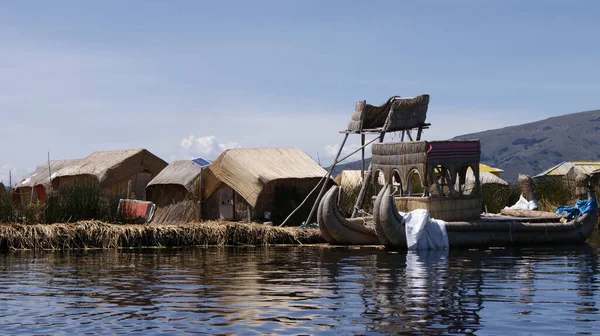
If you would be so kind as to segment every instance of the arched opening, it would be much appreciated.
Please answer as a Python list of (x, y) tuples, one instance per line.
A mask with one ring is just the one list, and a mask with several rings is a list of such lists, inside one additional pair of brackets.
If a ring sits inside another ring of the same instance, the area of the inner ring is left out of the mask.
[(397, 188), (397, 195), (401, 197), (404, 192), (401, 177), (400, 173), (396, 170), (394, 170), (392, 174), (392, 185)]
[(433, 182), (430, 192), (432, 196), (433, 195), (448, 197), (454, 195), (455, 191), (453, 183), (452, 174), (451, 170), (447, 167), (443, 165), (439, 165), (433, 168), (433, 174), (432, 178)]
[(373, 181), (373, 183), (375, 187), (375, 194), (377, 195), (381, 190), (386, 183), (385, 178), (383, 171), (379, 170), (378, 169), (375, 173)]
[(455, 182), (457, 193), (460, 195), (469, 195), (477, 193), (479, 183), (480, 183), (471, 166), (464, 166), (459, 169), (456, 176), (456, 184)]
[(406, 181), (407, 181), (407, 185), (406, 192), (408, 196), (426, 196), (423, 180), (418, 170), (417, 169), (413, 169), (409, 171)]

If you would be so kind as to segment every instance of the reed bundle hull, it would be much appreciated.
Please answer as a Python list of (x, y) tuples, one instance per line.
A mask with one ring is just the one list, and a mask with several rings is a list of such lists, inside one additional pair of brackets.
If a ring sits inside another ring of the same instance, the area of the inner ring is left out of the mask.
[[(547, 244), (558, 244), (581, 243), (585, 242), (593, 232), (597, 218), (597, 211), (582, 215), (574, 220), (563, 223), (545, 218), (522, 218), (503, 216), (484, 218), (478, 220), (466, 221), (446, 222), (446, 229), (450, 247), (456, 247), (509, 246), (517, 245), (532, 246)], [(392, 192), (393, 186), (387, 185), (379, 193), (376, 201), (377, 207), (374, 211), (376, 230), (381, 243), (387, 246), (406, 250), (406, 232), (404, 219), (398, 213)]]
[(317, 212), (318, 223), (321, 233), (327, 242), (336, 245), (374, 245), (379, 244), (372, 217), (344, 218), (339, 211), (338, 206), (338, 201), (340, 188), (333, 185), (323, 197), (319, 205)]

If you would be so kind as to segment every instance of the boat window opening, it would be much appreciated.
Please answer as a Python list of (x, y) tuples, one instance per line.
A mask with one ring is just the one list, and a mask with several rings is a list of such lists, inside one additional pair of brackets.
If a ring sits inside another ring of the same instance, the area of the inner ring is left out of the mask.
[(398, 196), (402, 196), (404, 192), (401, 179), (400, 173), (396, 170), (394, 170), (392, 174), (392, 185), (398, 188), (397, 194), (396, 195)]
[(451, 171), (447, 167), (442, 165), (437, 165), (433, 170), (435, 176), (433, 176), (434, 186), (433, 184), (430, 193), (434, 195), (449, 197), (452, 196), (455, 192), (454, 186), (452, 182), (452, 176)]
[(384, 174), (381, 170), (377, 170), (375, 173), (373, 181), (373, 183), (375, 186), (375, 194), (378, 194), (381, 190), (385, 184), (385, 178)]
[(464, 166), (466, 167), (461, 167), (458, 171), (456, 175), (456, 180), (455, 185), (458, 195), (471, 195), (475, 190), (476, 186), (475, 175), (472, 168), (469, 166)]
[(425, 194), (425, 189), (423, 185), (423, 180), (420, 175), (418, 171), (419, 170), (413, 169), (408, 173), (407, 183), (408, 182), (407, 188), (407, 192), (408, 196), (424, 196)]

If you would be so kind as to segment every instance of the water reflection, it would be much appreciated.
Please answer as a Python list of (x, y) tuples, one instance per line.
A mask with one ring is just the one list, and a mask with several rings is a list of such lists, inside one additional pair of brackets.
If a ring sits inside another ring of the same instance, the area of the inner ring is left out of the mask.
[(596, 301), (600, 289), (598, 283), (598, 247), (586, 246), (551, 249), (508, 249), (396, 252), (374, 247), (353, 248), (329, 247), (219, 247), (184, 249), (43, 252), (23, 251), (0, 254), (0, 316), (4, 333), (49, 333), (69, 332), (106, 334), (157, 331), (179, 333), (271, 333), (275, 334), (356, 333), (394, 334), (401, 333), (502, 333), (535, 329), (537, 333), (559, 331), (587, 333), (600, 332), (600, 315)]

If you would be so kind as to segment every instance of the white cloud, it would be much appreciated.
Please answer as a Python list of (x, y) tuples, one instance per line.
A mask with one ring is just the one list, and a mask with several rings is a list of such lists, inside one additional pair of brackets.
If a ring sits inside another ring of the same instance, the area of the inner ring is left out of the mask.
[(191, 135), (189, 137), (182, 139), (181, 143), (181, 147), (185, 150), (189, 150), (192, 146), (194, 142), (194, 137), (195, 136)]
[[(325, 145), (325, 156), (334, 160), (340, 148), (339, 143), (334, 145)], [(359, 144), (346, 144), (342, 150), (341, 154), (339, 159), (341, 159), (353, 152), (357, 150), (361, 147)], [(355, 160), (360, 159), (361, 155), (361, 151), (358, 151), (347, 159), (345, 160)], [(365, 150), (365, 156), (368, 157), (370, 156), (370, 145)]]
[(241, 145), (237, 142), (231, 141), (222, 143), (218, 142), (216, 136), (212, 135), (197, 138), (193, 135), (191, 135), (181, 140), (180, 147), (188, 154), (195, 154), (205, 156), (216, 156), (221, 152), (228, 149), (241, 148)]
[(210, 155), (214, 152), (215, 148), (215, 141), (216, 137), (212, 135), (209, 136), (201, 137), (194, 140), (193, 147), (195, 153), (202, 155)]
[(229, 142), (225, 143), (222, 143), (218, 144), (219, 149), (222, 151), (229, 149), (241, 148), (241, 146), (239, 143), (235, 142)]

